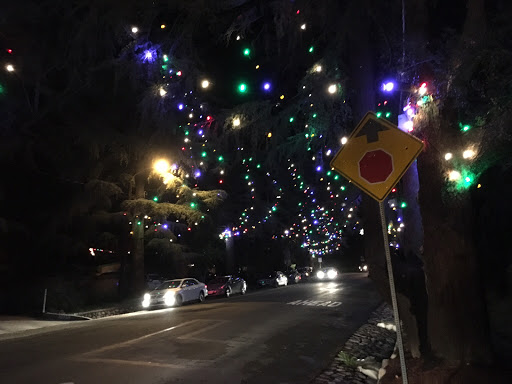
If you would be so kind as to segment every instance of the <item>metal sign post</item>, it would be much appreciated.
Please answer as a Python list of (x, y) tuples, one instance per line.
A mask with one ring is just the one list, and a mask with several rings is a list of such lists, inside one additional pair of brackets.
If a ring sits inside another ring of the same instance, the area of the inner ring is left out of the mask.
[(393, 310), (397, 336), (397, 341), (398, 345), (402, 376), (402, 380), (403, 384), (408, 384), (406, 367), (403, 343), (398, 309), (392, 265), (389, 247), (388, 232), (386, 224), (384, 206), (384, 202), (379, 202), (380, 213), (382, 230), (386, 260), (389, 280), (391, 297)]
[(392, 303), (396, 328), (403, 384), (408, 383), (400, 323), (393, 275), (392, 264), (390, 256), (388, 235), (383, 202), (391, 191), (424, 148), (423, 142), (414, 136), (400, 130), (397, 126), (386, 120), (379, 118), (374, 112), (368, 112), (358, 124), (345, 144), (338, 152), (330, 163), (331, 167), (374, 199), (379, 202), (382, 230)]

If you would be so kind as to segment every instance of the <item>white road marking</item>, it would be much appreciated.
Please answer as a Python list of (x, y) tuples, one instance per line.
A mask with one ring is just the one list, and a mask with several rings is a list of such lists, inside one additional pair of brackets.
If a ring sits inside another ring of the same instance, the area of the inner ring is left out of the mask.
[(342, 304), (341, 302), (331, 301), (323, 301), (303, 300), (297, 300), (295, 301), (289, 302), (286, 304), (291, 305), (297, 305), (312, 306), (325, 307), (329, 307), (331, 308), (340, 306)]

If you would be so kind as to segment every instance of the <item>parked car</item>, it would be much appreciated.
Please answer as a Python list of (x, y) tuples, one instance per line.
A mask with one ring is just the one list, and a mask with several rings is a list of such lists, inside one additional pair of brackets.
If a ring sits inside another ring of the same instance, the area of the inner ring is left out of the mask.
[(359, 270), (362, 272), (367, 272), (368, 270), (368, 265), (366, 264), (361, 265), (359, 266)]
[(297, 270), (301, 275), (301, 281), (303, 282), (308, 281), (312, 276), (313, 278), (313, 271), (312, 267), (299, 267), (301, 268), (297, 268)]
[(288, 282), (288, 280), (286, 276), (280, 271), (273, 271), (273, 272), (262, 274), (262, 275), (257, 281), (258, 286), (268, 286), (277, 287), (282, 285), (286, 286)]
[(207, 287), (204, 283), (200, 282), (193, 278), (182, 278), (184, 279), (167, 280), (151, 292), (144, 294), (142, 305), (145, 309), (152, 306), (179, 306), (186, 302), (195, 301), (203, 302), (208, 294)]
[(295, 284), (299, 283), (301, 281), (302, 277), (300, 273), (296, 270), (290, 270), (292, 271), (288, 271), (287, 274), (288, 283)]
[(336, 269), (331, 267), (326, 267), (328, 268), (323, 268), (317, 271), (316, 276), (319, 280), (335, 280), (339, 275), (337, 270)]
[(247, 289), (247, 285), (245, 280), (239, 277), (227, 276), (220, 276), (222, 277), (217, 277), (212, 280), (208, 282), (208, 296), (224, 296), (229, 297), (235, 293), (245, 294)]

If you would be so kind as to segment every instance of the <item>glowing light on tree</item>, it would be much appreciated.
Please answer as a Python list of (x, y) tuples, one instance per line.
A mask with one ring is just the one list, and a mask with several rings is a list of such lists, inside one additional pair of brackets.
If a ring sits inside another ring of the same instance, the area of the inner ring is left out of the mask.
[(393, 82), (389, 81), (390, 82), (383, 83), (382, 86), (382, 90), (386, 92), (390, 92), (394, 90), (395, 84)]
[(453, 170), (448, 173), (448, 177), (450, 181), (455, 181), (460, 180), (462, 176), (461, 176), (460, 172), (456, 171), (457, 170)]
[(206, 80), (203, 80), (201, 84), (202, 88), (206, 89), (207, 88), (209, 87), (210, 83), (209, 81), (205, 79)]
[(449, 160), (453, 158), (453, 154), (451, 153), (446, 153), (444, 157), (446, 159), (444, 160)]
[(132, 33), (137, 33), (139, 31), (137, 27), (132, 27), (131, 29)]
[(344, 145), (347, 143), (348, 139), (347, 137), (343, 137), (341, 140), (341, 144)]
[(466, 159), (472, 159), (476, 156), (476, 152), (472, 149), (467, 149), (463, 151), (463, 158)]
[(330, 84), (328, 88), (328, 92), (331, 94), (333, 94), (337, 92), (337, 85), (335, 84)]
[(13, 72), (14, 70), (14, 66), (10, 64), (7, 64), (6, 67), (5, 67), (8, 72)]

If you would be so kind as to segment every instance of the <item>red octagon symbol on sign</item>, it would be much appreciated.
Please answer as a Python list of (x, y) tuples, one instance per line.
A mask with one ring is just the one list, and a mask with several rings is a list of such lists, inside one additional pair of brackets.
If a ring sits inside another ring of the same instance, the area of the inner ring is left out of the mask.
[(375, 150), (366, 152), (359, 162), (359, 175), (370, 184), (381, 183), (387, 180), (393, 171), (393, 157), (382, 149)]

